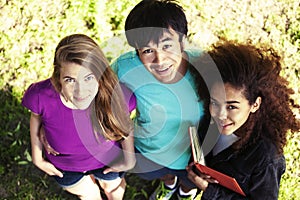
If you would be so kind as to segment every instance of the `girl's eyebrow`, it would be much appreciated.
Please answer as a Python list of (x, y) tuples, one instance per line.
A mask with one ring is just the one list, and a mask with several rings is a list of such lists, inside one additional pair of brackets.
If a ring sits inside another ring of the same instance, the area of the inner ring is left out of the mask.
[(73, 77), (66, 75), (68, 76), (64, 76), (63, 79), (69, 78), (74, 79)]
[(215, 103), (219, 104), (221, 103), (217, 100), (211, 97), (210, 100), (210, 101)]
[(95, 76), (94, 75), (93, 73), (90, 73), (84, 76), (85, 78), (91, 75)]
[[(62, 78), (64, 79), (68, 78), (75, 79), (74, 77), (67, 75)], [(85, 78), (91, 75), (95, 76), (94, 75), (93, 73), (90, 73), (84, 76)]]
[(234, 104), (235, 103), (240, 104), (240, 102), (238, 101), (233, 101), (235, 100), (231, 101), (226, 101), (227, 104)]
[[(239, 104), (240, 104), (240, 102), (235, 100), (231, 100), (233, 101), (227, 101), (224, 103), (229, 104), (236, 104), (234, 103)], [(219, 102), (217, 100), (211, 97), (211, 100), (217, 102)]]

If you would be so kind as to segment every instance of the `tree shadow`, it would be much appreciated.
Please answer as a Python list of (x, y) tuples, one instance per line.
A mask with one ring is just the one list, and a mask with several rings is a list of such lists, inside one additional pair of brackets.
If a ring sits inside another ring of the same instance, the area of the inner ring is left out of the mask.
[(1, 138), (0, 143), (0, 181), (1, 179), (0, 188), (0, 197), (6, 199), (50, 199), (74, 199), (74, 196), (69, 194), (61, 189), (52, 178), (47, 175), (37, 168), (32, 164), (30, 155), (31, 151), (30, 143), (29, 120), (30, 114), (28, 110), (21, 105), (21, 99), (15, 96), (11, 87), (8, 86), (0, 90), (0, 134)]

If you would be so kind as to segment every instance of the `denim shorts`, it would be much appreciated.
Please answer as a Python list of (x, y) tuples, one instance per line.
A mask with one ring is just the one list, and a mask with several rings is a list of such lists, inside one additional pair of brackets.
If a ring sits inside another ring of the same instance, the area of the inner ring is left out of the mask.
[(95, 179), (99, 180), (103, 180), (107, 181), (114, 180), (118, 178), (123, 178), (125, 174), (124, 172), (110, 172), (106, 174), (103, 174), (103, 172), (105, 169), (106, 168), (102, 168), (98, 169), (92, 170), (85, 172), (76, 172), (59, 170), (63, 173), (63, 177), (61, 178), (57, 176), (54, 176), (54, 177), (58, 184), (62, 187), (69, 187), (79, 182), (84, 176), (89, 175), (94, 175)]

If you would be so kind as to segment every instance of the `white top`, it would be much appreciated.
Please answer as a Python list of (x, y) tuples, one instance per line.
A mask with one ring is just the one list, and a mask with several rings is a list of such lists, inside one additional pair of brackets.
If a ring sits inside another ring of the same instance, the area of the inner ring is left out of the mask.
[(214, 156), (217, 155), (217, 154), (225, 149), (230, 146), (240, 138), (234, 134), (227, 135), (223, 135), (221, 133), (216, 144), (213, 149), (213, 154)]

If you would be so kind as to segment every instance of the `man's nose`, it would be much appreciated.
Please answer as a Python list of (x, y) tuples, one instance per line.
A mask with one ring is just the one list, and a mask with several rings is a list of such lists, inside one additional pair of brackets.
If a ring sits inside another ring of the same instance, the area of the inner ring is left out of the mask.
[(157, 50), (155, 53), (155, 63), (157, 63), (159, 65), (163, 63), (165, 57), (165, 53), (161, 50)]

